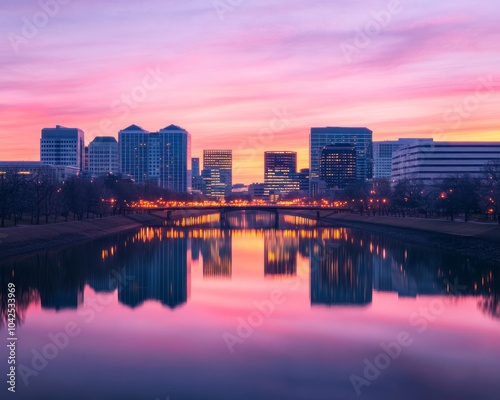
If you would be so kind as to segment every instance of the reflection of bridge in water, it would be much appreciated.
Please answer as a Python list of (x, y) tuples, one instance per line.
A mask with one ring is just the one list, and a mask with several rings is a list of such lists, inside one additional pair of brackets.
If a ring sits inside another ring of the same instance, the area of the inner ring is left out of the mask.
[(318, 206), (292, 206), (270, 205), (222, 205), (218, 206), (176, 206), (148, 208), (136, 207), (135, 210), (149, 213), (158, 211), (165, 212), (165, 221), (174, 221), (173, 211), (197, 211), (201, 214), (220, 214), (220, 224), (221, 228), (230, 228), (228, 217), (230, 213), (247, 211), (258, 212), (265, 212), (274, 215), (274, 228), (279, 230), (279, 218), (280, 214), (297, 214), (298, 212), (309, 211), (314, 213), (306, 217), (319, 221), (332, 215), (340, 213), (351, 213), (352, 209), (345, 208)]

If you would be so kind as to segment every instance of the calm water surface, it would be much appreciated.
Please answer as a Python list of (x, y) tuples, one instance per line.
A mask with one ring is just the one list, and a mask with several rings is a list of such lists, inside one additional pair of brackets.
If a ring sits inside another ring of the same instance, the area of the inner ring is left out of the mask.
[[(8, 392), (6, 382), (0, 385), (0, 398), (31, 399), (235, 399), (500, 399), (500, 266), (473, 261), (453, 254), (428, 249), (355, 230), (319, 227), (299, 217), (282, 217), (278, 231), (269, 215), (248, 213), (232, 215), (229, 220), (232, 229), (221, 229), (216, 216), (181, 222), (178, 227), (149, 228), (57, 252), (46, 253), (18, 261), (5, 262), (0, 266), (1, 340), (6, 338), (7, 283), (15, 283), (18, 315), (17, 384), (15, 395)], [(7, 374), (7, 348), (0, 349), (0, 373)], [(203, 222), (203, 226), (189, 227), (192, 222)]]

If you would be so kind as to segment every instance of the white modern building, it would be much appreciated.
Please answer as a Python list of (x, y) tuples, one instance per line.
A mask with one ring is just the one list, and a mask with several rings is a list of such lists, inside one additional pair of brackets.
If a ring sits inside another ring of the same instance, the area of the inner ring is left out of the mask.
[(120, 169), (122, 173), (131, 175), (137, 183), (156, 182), (160, 187), (174, 191), (185, 192), (191, 190), (192, 181), (191, 172), (191, 135), (185, 130), (175, 125), (171, 125), (157, 132), (148, 132), (135, 124), (119, 132)]
[(78, 176), (80, 171), (78, 167), (64, 166), (58, 166), (46, 165), (38, 161), (5, 161), (0, 163), (0, 176), (12, 173), (24, 176), (28, 178), (39, 176), (53, 183), (60, 183), (74, 176)]
[(97, 137), (88, 145), (88, 170), (91, 176), (95, 176), (96, 177), (108, 175), (110, 173), (117, 174), (119, 171), (119, 152), (117, 140), (113, 137)]
[(54, 128), (44, 128), (41, 133), (40, 150), (40, 159), (43, 164), (57, 166), (70, 166), (77, 167), (81, 172), (84, 168), (85, 156), (84, 131), (76, 128), (68, 128), (58, 125)]
[(391, 179), (393, 183), (406, 179), (428, 183), (441, 180), (449, 177), (467, 173), (473, 176), (481, 176), (482, 171), (487, 163), (493, 160), (500, 160), (500, 142), (434, 142), (431, 138), (422, 140), (416, 140), (402, 147), (394, 152), (392, 160), (392, 174)]
[(376, 179), (391, 178), (392, 170), (392, 157), (394, 152), (405, 145), (415, 141), (418, 139), (404, 138), (397, 139), (399, 140), (377, 141), (373, 142), (373, 178)]

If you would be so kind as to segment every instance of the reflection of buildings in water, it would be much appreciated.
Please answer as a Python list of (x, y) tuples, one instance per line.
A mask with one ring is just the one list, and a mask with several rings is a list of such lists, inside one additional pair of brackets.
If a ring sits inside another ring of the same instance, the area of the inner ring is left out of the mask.
[(310, 238), (302, 235), (300, 235), (299, 238), (299, 253), (302, 258), (309, 258), (310, 256)]
[(84, 297), (83, 284), (69, 285), (66, 283), (61, 282), (61, 284), (46, 290), (41, 290), (40, 295), (41, 305), (43, 309), (52, 309), (57, 311), (67, 309), (76, 309), (83, 304)]
[(191, 257), (192, 261), (196, 261), (199, 260), (201, 241), (202, 240), (197, 238), (191, 240)]
[(140, 242), (144, 243), (161, 239), (162, 229), (144, 228), (134, 235), (126, 237), (123, 241), (119, 240), (115, 240), (109, 243), (104, 242), (100, 251), (100, 257), (97, 251), (89, 252), (88, 257), (87, 264), (91, 266), (87, 273), (86, 283), (97, 293), (114, 293), (123, 282), (123, 277), (120, 271), (127, 262), (134, 257), (136, 253), (136, 249)]
[(430, 295), (443, 294), (444, 288), (444, 282), (438, 283), (435, 275), (431, 274), (429, 270), (421, 270), (422, 273), (417, 276), (407, 272), (406, 268), (391, 257), (384, 260), (377, 256), (373, 256), (374, 290), (384, 292), (395, 292), (401, 297), (415, 297), (418, 295)]
[(318, 222), (319, 221), (309, 218), (307, 218), (300, 216), (285, 214), (283, 214), (283, 222), (287, 228), (300, 228), (309, 227), (309, 228), (317, 226)]
[(213, 214), (208, 214), (193, 216), (188, 217), (179, 219), (172, 221), (172, 225), (181, 228), (190, 227), (194, 226), (217, 227), (220, 225), (220, 216), (217, 212)]
[(498, 292), (490, 295), (486, 295), (480, 300), (478, 305), (481, 310), (486, 314), (496, 319), (500, 319), (500, 293)]
[(432, 296), (441, 295), (445, 296), (486, 295), (497, 292), (495, 288), (494, 270), (492, 266), (488, 268), (488, 263), (472, 260), (456, 254), (410, 245), (404, 245), (388, 238), (374, 235), (369, 240), (365, 240), (365, 245), (373, 259), (374, 290), (384, 292), (395, 292), (401, 297), (415, 297), (421, 295), (427, 295)]
[(365, 305), (372, 302), (372, 266), (370, 257), (366, 253), (355, 248), (348, 243), (341, 243), (331, 239), (325, 240), (311, 240), (311, 300), (311, 304), (336, 305)]
[(69, 249), (56, 257), (53, 253), (38, 257), (33, 257), (34, 264), (37, 275), (36, 282), (40, 296), (41, 305), (43, 309), (49, 309), (57, 311), (67, 309), (76, 309), (83, 304), (84, 298), (84, 289), (85, 275), (82, 268), (84, 264), (82, 260), (75, 258)]
[(230, 278), (232, 274), (232, 232), (229, 230), (219, 231), (219, 235), (215, 235), (207, 237), (201, 242), (201, 251), (203, 259), (203, 274), (204, 278)]
[(188, 239), (183, 237), (165, 239), (161, 243), (157, 241), (145, 244), (143, 249), (137, 251), (129, 263), (121, 272), (127, 278), (123, 285), (118, 286), (118, 298), (120, 302), (134, 308), (149, 300), (156, 300), (169, 307), (174, 308), (186, 302), (189, 294), (189, 276), (190, 262), (187, 250)]
[(275, 218), (274, 214), (266, 212), (262, 213), (257, 212), (253, 211), (242, 211), (240, 212), (232, 212), (227, 215), (227, 219), (230, 227), (234, 229), (256, 229), (273, 227), (275, 222)]
[[(453, 280), (461, 271), (467, 271), (467, 266), (463, 264), (463, 258), (452, 258), (448, 255), (438, 254), (427, 249), (407, 248), (402, 246), (394, 247), (390, 252), (386, 250), (386, 238), (378, 238), (370, 242), (369, 247), (373, 259), (374, 277), (374, 290), (385, 292), (395, 292), (401, 297), (415, 297), (419, 295), (446, 295), (446, 281)], [(463, 294), (472, 293), (469, 287)], [(450, 270), (449, 266), (454, 266)]]
[(111, 293), (115, 291), (118, 287), (119, 279), (112, 273), (119, 274), (115, 271), (107, 271), (104, 273), (98, 273), (94, 270), (93, 272), (86, 281), (89, 286), (97, 293)]
[(500, 319), (500, 265), (496, 265), (496, 269), (492, 266), (489, 270), (482, 271), (482, 276), (478, 276), (476, 282), (472, 285), (476, 290), (480, 286), (488, 289), (482, 300), (480, 301), (478, 305), (482, 311), (493, 318)]
[(292, 230), (269, 230), (264, 233), (264, 271), (265, 275), (296, 275), (297, 269), (297, 257), (299, 242), (299, 235), (298, 231)]
[(395, 292), (402, 297), (416, 297), (419, 290), (417, 281), (415, 280), (413, 276), (403, 273), (401, 266), (391, 257), (384, 259), (375, 255), (373, 255), (374, 290), (384, 292)]
[[(218, 257), (225, 258), (229, 247), (220, 236), (224, 233), (241, 238), (250, 235), (256, 238), (265, 237), (269, 247), (272, 230), (259, 229), (223, 231), (217, 228), (205, 229), (146, 228), (133, 235), (128, 234), (88, 243), (78, 247), (4, 263), (0, 269), (0, 281), (10, 281), (15, 275), (17, 309), (21, 315), (32, 304), (41, 302), (43, 308), (59, 310), (78, 307), (83, 301), (83, 282), (87, 282), (97, 292), (112, 292), (119, 288), (119, 301), (134, 307), (151, 298), (171, 307), (184, 303), (189, 295), (189, 274), (188, 245), (189, 241), (201, 248), (201, 242), (220, 237)], [(283, 246), (274, 238), (277, 248), (291, 247), (294, 251), (284, 251), (274, 266), (265, 265), (265, 270), (281, 273), (288, 271), (287, 257), (298, 249), (303, 256), (311, 253), (311, 304), (363, 304), (369, 302), (372, 274), (368, 272), (373, 269), (373, 286), (376, 291), (395, 292), (401, 296), (442, 295), (448, 293), (452, 296), (463, 295), (482, 296), (480, 309), (491, 316), (499, 316), (500, 281), (498, 265), (474, 261), (458, 255), (415, 246), (365, 232), (340, 229), (298, 229), (298, 242), (284, 242)], [(0, 300), (6, 311), (6, 287), (0, 287)], [(447, 282), (455, 283), (455, 278), (460, 286), (459, 292), (447, 287)], [(320, 263), (319, 250), (324, 240), (325, 253)], [(120, 281), (116, 273), (127, 279)], [(265, 219), (274, 217), (269, 214)]]

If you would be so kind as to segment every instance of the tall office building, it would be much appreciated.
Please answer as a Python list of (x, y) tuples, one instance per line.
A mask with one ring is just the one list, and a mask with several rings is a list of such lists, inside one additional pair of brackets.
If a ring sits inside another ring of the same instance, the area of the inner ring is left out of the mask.
[(199, 192), (203, 192), (204, 184), (203, 176), (201, 175), (200, 166), (200, 159), (198, 158), (192, 158), (192, 190), (195, 191)]
[(196, 190), (201, 190), (203, 194), (212, 197), (212, 181), (216, 181), (217, 179), (213, 176), (214, 174), (219, 171), (215, 171), (207, 170), (203, 169), (201, 172), (201, 181), (199, 185), (197, 184), (196, 186)]
[(137, 183), (153, 182), (166, 189), (182, 192), (189, 191), (192, 185), (191, 170), (191, 136), (187, 131), (175, 125), (171, 125), (157, 132), (149, 132), (135, 125), (133, 125), (119, 132), (120, 163), (122, 173), (131, 175)]
[[(221, 175), (221, 171), (218, 169), (203, 169), (201, 177), (201, 185), (202, 191), (206, 196), (211, 197), (217, 199), (221, 199), (228, 195), (228, 185), (222, 181)], [(196, 177), (195, 181), (198, 183), (198, 179)]]
[(205, 172), (205, 177), (209, 177), (211, 191), (206, 190), (206, 195), (219, 198), (230, 195), (232, 190), (232, 150), (203, 150), (203, 168)]
[(41, 133), (40, 150), (40, 159), (43, 164), (57, 166), (69, 166), (76, 167), (83, 172), (85, 160), (84, 132), (76, 128), (68, 128), (58, 125), (54, 128), (44, 128)]
[(405, 179), (427, 183), (444, 179), (452, 176), (466, 173), (481, 178), (483, 169), (489, 161), (500, 160), (500, 142), (435, 142), (431, 139), (414, 140), (393, 153), (391, 181), (395, 182)]
[(357, 168), (356, 163), (356, 150), (353, 144), (335, 144), (324, 147), (321, 153), (320, 168), (320, 179), (326, 183), (328, 189), (339, 188), (337, 189), (342, 189), (356, 181), (356, 172)]
[(300, 179), (297, 173), (297, 153), (290, 151), (269, 151), (264, 153), (264, 172), (265, 194), (266, 197), (272, 194), (278, 194), (281, 196), (300, 189)]
[(160, 186), (167, 189), (180, 192), (186, 192), (191, 190), (192, 186), (191, 146), (191, 134), (179, 126), (174, 125), (171, 125), (159, 131), (160, 146), (159, 159), (158, 157), (160, 167), (159, 174)]
[(84, 151), (84, 164), (82, 169), (84, 172), (88, 172), (89, 168), (89, 147), (87, 146), (85, 146)]
[(353, 144), (356, 150), (356, 176), (357, 180), (364, 180), (372, 178), (372, 140), (373, 132), (367, 128), (345, 127), (326, 127), (322, 128), (311, 128), (310, 139), (310, 179), (313, 180), (319, 178), (320, 171), (321, 153), (324, 147), (333, 144)]
[(305, 168), (307, 169), (301, 169), (299, 173), (299, 190), (301, 191), (308, 192), (310, 183), (309, 181), (310, 177), (310, 172), (309, 168)]
[(391, 177), (392, 163), (392, 156), (394, 152), (403, 146), (418, 139), (401, 138), (396, 141), (381, 141), (373, 142), (373, 179), (380, 179), (385, 178), (389, 179)]
[(198, 158), (192, 158), (192, 176), (195, 177), (200, 175), (200, 159)]
[(113, 137), (97, 137), (88, 145), (88, 170), (91, 176), (104, 176), (110, 173), (117, 174), (119, 171), (119, 162), (118, 141)]
[(132, 125), (127, 128), (120, 131), (118, 136), (120, 153), (120, 167), (121, 173), (131, 175), (134, 179), (136, 183), (144, 183), (148, 176), (148, 146), (149, 132), (136, 125)]

